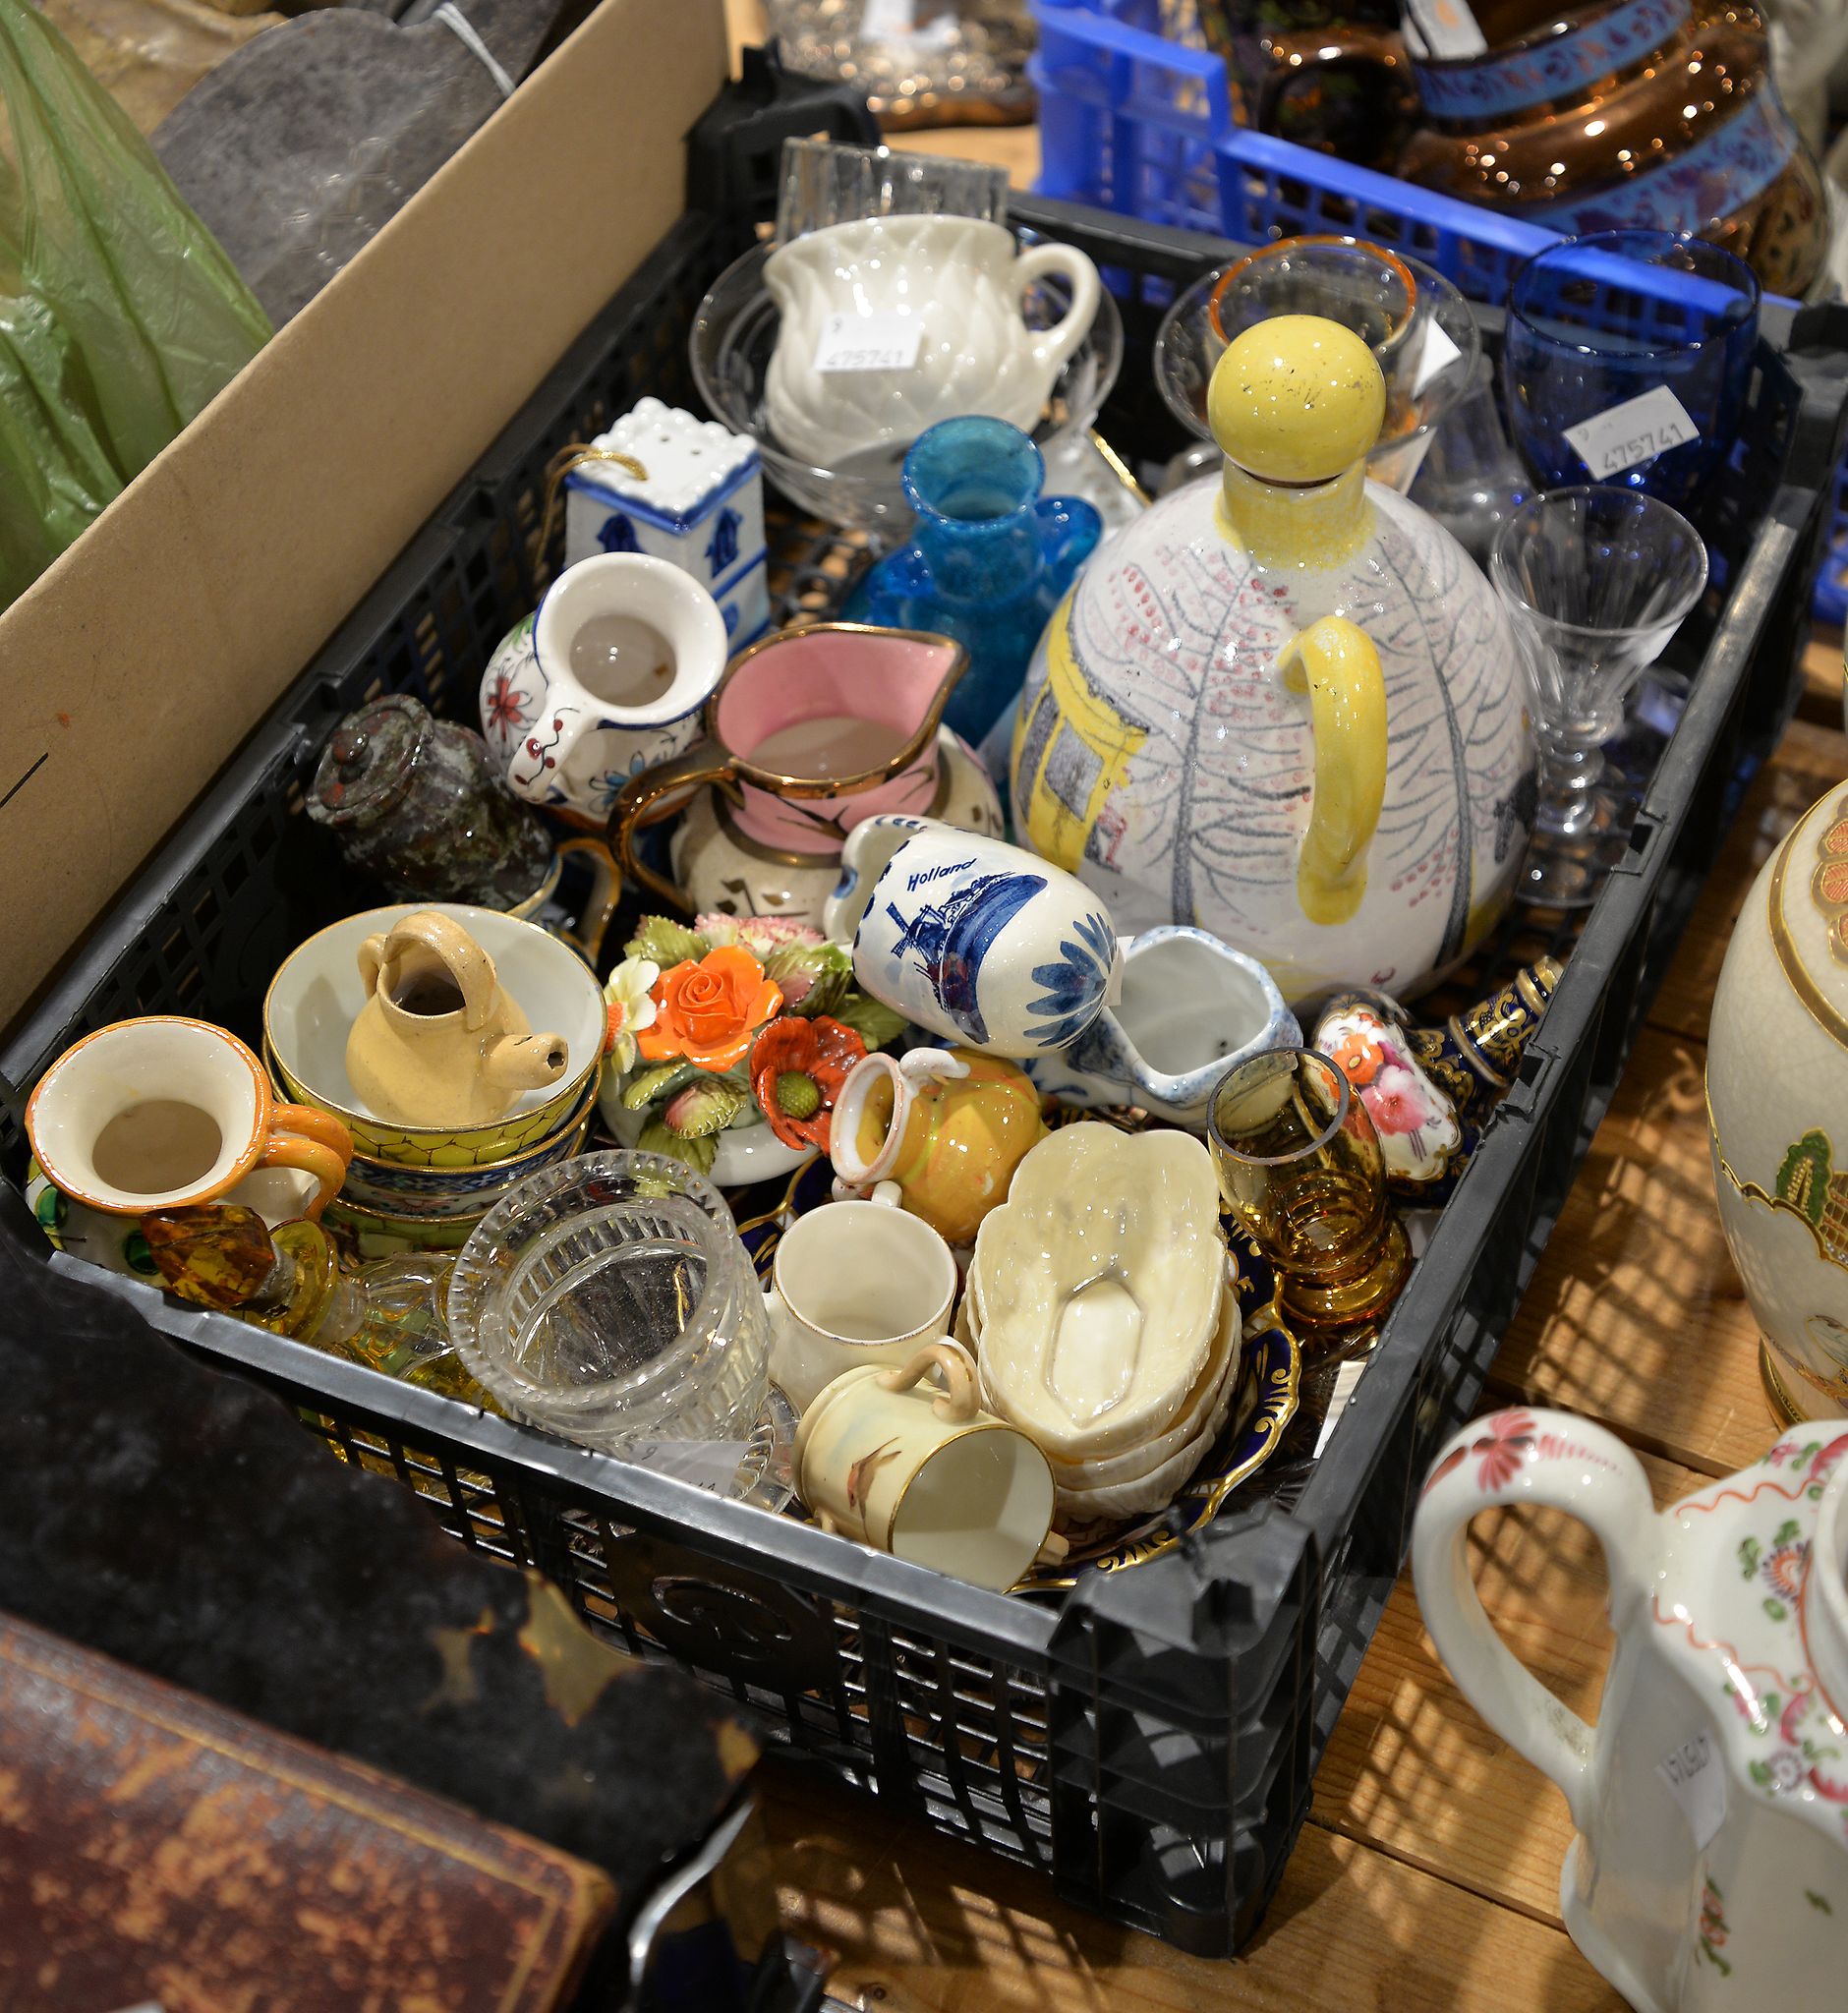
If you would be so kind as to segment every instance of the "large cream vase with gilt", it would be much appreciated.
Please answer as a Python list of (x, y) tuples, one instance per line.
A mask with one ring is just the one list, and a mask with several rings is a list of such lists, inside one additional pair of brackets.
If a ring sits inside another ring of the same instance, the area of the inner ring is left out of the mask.
[(1207, 406), (1225, 468), (1158, 502), (1091, 562), (1050, 623), (1026, 677), (1011, 751), (1016, 829), (1023, 840), (1096, 889), (1125, 936), (1167, 924), (1196, 925), (1263, 961), (1293, 1004), (1333, 983), (1370, 983), (1409, 998), (1467, 955), (1510, 898), (1532, 817), (1534, 755), (1515, 639), (1492, 589), (1457, 542), (1415, 504), (1365, 479), (1364, 458), (1384, 416), (1384, 386), (1376, 361), (1357, 334), (1321, 317), (1288, 316), (1261, 322), (1234, 341), (1215, 371)]
[(1706, 1095), (1717, 1205), (1726, 1239), (1764, 1342), (1760, 1364), (1772, 1409), (1782, 1420), (1848, 1414), (1848, 786), (1838, 785), (1809, 809), (1761, 871), (1735, 924), (1715, 992), (1707, 1049)]

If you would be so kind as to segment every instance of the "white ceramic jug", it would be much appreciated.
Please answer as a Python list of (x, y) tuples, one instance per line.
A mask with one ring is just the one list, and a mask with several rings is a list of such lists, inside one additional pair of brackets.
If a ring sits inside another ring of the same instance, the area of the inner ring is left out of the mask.
[[(954, 215), (902, 215), (860, 219), (805, 234), (770, 255), (763, 278), (782, 316), (765, 386), (766, 415), (781, 447), (817, 468), (837, 469), (860, 453), (897, 457), (929, 427), (949, 417), (990, 415), (1032, 432), (1060, 370), (1088, 332), (1097, 310), (1101, 285), (1093, 261), (1075, 248), (1050, 243), (1023, 252), (1004, 225)], [(1070, 307), (1050, 329), (1029, 329), (1021, 312), (1024, 290), (1045, 274), (1063, 275), (1070, 284)], [(852, 368), (842, 344), (863, 327), (869, 352), (885, 352), (879, 368)]]
[(646, 768), (683, 754), (700, 736), (703, 710), (725, 669), (729, 647), (724, 619), (709, 591), (674, 564), (640, 552), (608, 552), (568, 567), (549, 586), (536, 612), (504, 637), (489, 662), (479, 694), (483, 735), (508, 785), (518, 796), (601, 836), (621, 787)]
[[(1547, 1409), (1507, 1409), (1473, 1423), (1453, 1438), (1426, 1479), (1414, 1529), (1413, 1566), (1425, 1625), (1454, 1679), (1493, 1730), (1563, 1789), (1578, 1832), (1561, 1871), (1561, 1911), (1574, 1941), (1640, 2013), (1718, 2013), (1839, 2006), (1848, 1992), (1848, 1422), (1821, 1423), (1787, 1434), (1755, 1466), (1655, 1514), (1643, 1467), (1618, 1438), (1588, 1421)], [(1470, 1578), (1467, 1527), (1478, 1510), (1513, 1504), (1561, 1508), (1589, 1525), (1606, 1553), (1616, 1648), (1595, 1726), (1579, 1719), (1519, 1663), (1488, 1621)]]

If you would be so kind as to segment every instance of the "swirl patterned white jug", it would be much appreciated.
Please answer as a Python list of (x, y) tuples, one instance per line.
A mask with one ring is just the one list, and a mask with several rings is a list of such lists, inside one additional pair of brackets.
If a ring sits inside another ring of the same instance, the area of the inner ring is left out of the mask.
[(1161, 501), (1104, 548), (1051, 621), (1027, 675), (1015, 727), (1012, 769), (1016, 829), (1031, 845), (1099, 891), (1124, 934), (1174, 923), (1196, 925), (1265, 962), (1292, 1004), (1332, 983), (1366, 982), (1410, 998), (1468, 953), (1509, 900), (1532, 818), (1535, 759), (1515, 641), (1495, 593), (1454, 539), (1415, 505), (1365, 479), (1363, 457), (1378, 433), (1385, 398), (1378, 365), (1357, 335), (1318, 316), (1277, 316), (1242, 333), (1216, 367), (1208, 409), (1226, 468)]

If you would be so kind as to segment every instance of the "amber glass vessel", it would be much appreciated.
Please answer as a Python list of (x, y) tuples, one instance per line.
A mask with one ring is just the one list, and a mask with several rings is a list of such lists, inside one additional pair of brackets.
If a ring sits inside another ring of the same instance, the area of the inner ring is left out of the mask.
[(1291, 142), (1375, 168), (1390, 168), (1417, 117), (1418, 100), (1400, 34), (1398, 0), (1197, 0), (1201, 29), (1210, 48), (1226, 62), (1239, 122)]
[(1828, 231), (1820, 174), (1784, 108), (1772, 80), (1765, 27), (1751, 7), (1704, 0), (1623, 0), (1564, 10), (1543, 0), (1481, 0), (1473, 12), (1490, 47), (1478, 56), (1437, 60), (1407, 41), (1425, 115), (1398, 164), (1408, 179), (1569, 235), (1632, 227), (1695, 233), (1742, 257), (1770, 291), (1800, 294), (1818, 274)]
[(1307, 1347), (1325, 1345), (1382, 1320), (1405, 1282), (1411, 1260), (1407, 1234), (1387, 1196), (1384, 1163), (1371, 1118), (1335, 1064), (1314, 1051), (1283, 1049), (1257, 1055), (1230, 1070), (1215, 1090), (1208, 1121), (1208, 1140), (1224, 1203), (1277, 1272), (1283, 1307)]

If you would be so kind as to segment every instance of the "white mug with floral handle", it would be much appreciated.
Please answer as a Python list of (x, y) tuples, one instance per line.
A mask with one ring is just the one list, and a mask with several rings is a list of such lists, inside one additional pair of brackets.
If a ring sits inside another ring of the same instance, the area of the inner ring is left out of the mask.
[[(1848, 1420), (1815, 1422), (1787, 1434), (1751, 1469), (1705, 1486), (1657, 1516), (1637, 1458), (1603, 1427), (1559, 1411), (1514, 1409), (1480, 1419), (1453, 1437), (1428, 1475), (1415, 1521), (1412, 1563), (1424, 1622), (1451, 1675), (1492, 1729), (1564, 1790), (1577, 1833), (1561, 1873), (1564, 1924), (1586, 1956), (1641, 2013), (1714, 2013), (1839, 2004), (1848, 1975)], [(1616, 1648), (1595, 1726), (1573, 1714), (1517, 1660), (1488, 1620), (1469, 1575), (1468, 1525), (1479, 1511), (1513, 1504), (1562, 1509), (1589, 1525), (1605, 1550)]]

